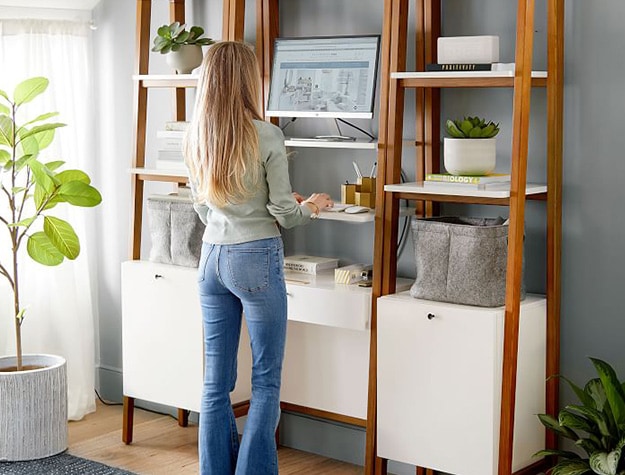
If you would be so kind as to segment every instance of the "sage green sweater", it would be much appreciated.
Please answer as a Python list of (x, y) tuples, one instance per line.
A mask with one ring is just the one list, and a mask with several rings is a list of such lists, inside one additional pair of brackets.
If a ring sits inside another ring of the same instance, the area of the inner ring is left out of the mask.
[(261, 172), (256, 191), (248, 201), (240, 204), (230, 204), (220, 208), (206, 203), (195, 203), (194, 207), (200, 218), (206, 226), (202, 241), (214, 244), (233, 244), (280, 236), (278, 224), (286, 229), (309, 222), (312, 213), (307, 205), (297, 203), (293, 196), (289, 176), (287, 158), (283, 133), (279, 128), (268, 122), (254, 120), (259, 136), (260, 160)]

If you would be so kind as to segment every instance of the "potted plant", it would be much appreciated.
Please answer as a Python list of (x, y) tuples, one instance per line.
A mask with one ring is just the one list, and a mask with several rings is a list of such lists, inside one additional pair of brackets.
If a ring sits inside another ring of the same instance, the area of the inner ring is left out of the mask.
[(445, 128), (449, 136), (444, 138), (444, 165), (448, 173), (455, 175), (475, 175), (479, 176), (486, 175), (494, 171), (496, 163), (496, 136), (499, 132), (499, 124), (477, 117), (465, 117), (461, 120), (448, 119), (445, 124)]
[(567, 405), (558, 415), (558, 419), (546, 414), (539, 414), (538, 417), (543, 425), (560, 436), (572, 440), (585, 454), (585, 458), (571, 451), (559, 450), (541, 450), (535, 456), (556, 456), (561, 458), (548, 473), (552, 475), (579, 475), (588, 474), (611, 475), (625, 475), (625, 455), (622, 450), (625, 445), (625, 382), (619, 382), (615, 370), (607, 363), (597, 358), (590, 358), (599, 377), (589, 380), (582, 389), (568, 379), (562, 377), (573, 390), (579, 400), (579, 404)]
[(200, 65), (203, 59), (203, 55), (201, 46), (215, 44), (213, 39), (205, 37), (203, 39), (204, 29), (198, 26), (192, 26), (188, 31), (186, 25), (179, 22), (175, 22), (168, 25), (163, 25), (158, 28), (152, 51), (167, 54), (166, 59), (168, 65), (175, 69), (180, 74), (187, 74)]
[(55, 209), (64, 205), (92, 207), (101, 203), (101, 195), (91, 184), (88, 174), (76, 169), (61, 170), (64, 162), (58, 160), (44, 162), (39, 153), (52, 143), (56, 129), (66, 124), (48, 121), (59, 113), (54, 112), (44, 113), (28, 119), (23, 117), (22, 105), (30, 102), (46, 90), (49, 81), (41, 76), (25, 80), (16, 86), (12, 98), (0, 89), (0, 231), (0, 246), (8, 246), (7, 252), (0, 255), (0, 275), (11, 290), (12, 317), (14, 321), (16, 340), (16, 355), (0, 357), (0, 420), (2, 424), (2, 436), (0, 440), (0, 460), (30, 460), (59, 453), (67, 448), (67, 392), (65, 359), (51, 355), (27, 355), (22, 352), (21, 328), (26, 316), (19, 285), (23, 280), (19, 265), (24, 247), (32, 260), (53, 267), (63, 262), (65, 258), (75, 259), (80, 253), (79, 239), (69, 222), (52, 215)]

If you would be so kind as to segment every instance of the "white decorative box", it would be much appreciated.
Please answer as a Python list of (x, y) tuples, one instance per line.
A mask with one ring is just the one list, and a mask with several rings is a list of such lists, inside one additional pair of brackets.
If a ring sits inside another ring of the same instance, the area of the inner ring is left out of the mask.
[(456, 37), (439, 37), (437, 44), (437, 62), (440, 64), (470, 64), (493, 63), (499, 61), (499, 36), (458, 36)]

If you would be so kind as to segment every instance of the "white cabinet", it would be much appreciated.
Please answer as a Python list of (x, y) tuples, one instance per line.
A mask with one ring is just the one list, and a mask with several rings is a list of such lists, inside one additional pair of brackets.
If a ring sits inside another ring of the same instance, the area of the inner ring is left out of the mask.
[[(377, 370), (377, 424), (378, 456), (385, 458), (458, 475), (493, 475), (497, 474), (504, 317), (504, 308), (482, 308), (414, 299), (406, 292), (378, 298), (377, 322), (378, 353)], [(536, 296), (529, 296), (521, 303), (515, 420), (513, 472), (535, 462), (531, 455), (544, 447), (544, 430), (535, 414), (545, 412), (546, 299)]]
[[(202, 321), (197, 286), (197, 269), (142, 261), (129, 261), (122, 264), (122, 286), (123, 390), (123, 395), (174, 407), (199, 412), (203, 377), (203, 360)], [(243, 323), (240, 342), (237, 385), (231, 396), (233, 404), (250, 399), (251, 355), (246, 327)]]

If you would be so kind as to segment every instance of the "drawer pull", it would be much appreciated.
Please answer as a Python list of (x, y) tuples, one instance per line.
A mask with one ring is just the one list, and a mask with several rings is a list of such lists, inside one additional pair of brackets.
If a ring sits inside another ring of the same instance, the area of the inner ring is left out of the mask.
[(432, 313), (428, 313), (427, 316), (428, 320), (431, 320), (435, 318), (435, 315)]
[(163, 278), (163, 275), (159, 274), (155, 274), (154, 277), (154, 279), (159, 279)]

